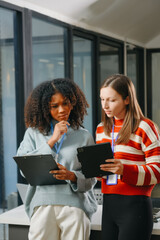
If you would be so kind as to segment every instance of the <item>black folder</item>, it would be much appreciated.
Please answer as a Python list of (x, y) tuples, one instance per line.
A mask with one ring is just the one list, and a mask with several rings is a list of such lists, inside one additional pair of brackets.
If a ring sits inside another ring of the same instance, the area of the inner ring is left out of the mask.
[(64, 180), (58, 180), (52, 176), (54, 175), (49, 173), (50, 170), (58, 170), (58, 168), (57, 164), (55, 160), (51, 154), (45, 154), (43, 155), (32, 155), (18, 156), (14, 156), (13, 158), (16, 162), (18, 166), (22, 172), (25, 177), (27, 181), (31, 186), (44, 185), (62, 184), (66, 184), (67, 182)]
[(77, 154), (79, 162), (81, 163), (82, 167), (82, 172), (85, 176), (87, 178), (95, 177), (99, 177), (113, 174), (113, 173), (100, 170), (100, 165), (107, 162), (104, 161), (107, 159), (112, 159), (113, 157), (113, 155), (110, 143), (108, 142), (106, 143), (102, 143), (94, 145), (90, 145), (78, 148), (77, 149), (78, 154)]

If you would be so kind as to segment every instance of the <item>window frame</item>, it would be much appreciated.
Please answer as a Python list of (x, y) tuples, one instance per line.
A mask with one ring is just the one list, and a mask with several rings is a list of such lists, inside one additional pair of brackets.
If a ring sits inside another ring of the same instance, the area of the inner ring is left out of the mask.
[(148, 118), (152, 119), (152, 81), (153, 83), (152, 78), (152, 54), (155, 53), (160, 53), (160, 48), (157, 48), (153, 49), (147, 49), (146, 55), (147, 55), (146, 65), (147, 81), (147, 114)]

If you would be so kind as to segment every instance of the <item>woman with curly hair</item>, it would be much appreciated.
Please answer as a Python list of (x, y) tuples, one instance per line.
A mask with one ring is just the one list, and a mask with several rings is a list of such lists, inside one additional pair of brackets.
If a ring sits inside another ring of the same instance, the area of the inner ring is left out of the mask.
[(89, 239), (90, 231), (90, 219), (92, 215), (96, 210), (97, 206), (93, 191), (93, 188), (96, 182), (94, 178), (90, 179), (86, 179), (82, 173), (80, 164), (77, 158), (77, 148), (86, 145), (94, 144), (94, 141), (90, 133), (82, 127), (84, 116), (87, 112), (86, 109), (88, 106), (85, 96), (78, 86), (72, 81), (68, 79), (56, 79), (51, 81), (47, 81), (39, 85), (33, 90), (28, 98), (25, 108), (25, 123), (27, 128), (23, 140), (18, 148), (17, 155), (50, 154), (56, 159), (59, 170), (53, 170), (49, 172), (58, 180), (63, 180), (65, 184), (60, 184), (40, 186), (28, 186), (25, 204), (26, 211), (30, 218), (29, 240), (61, 240), (85, 240)]

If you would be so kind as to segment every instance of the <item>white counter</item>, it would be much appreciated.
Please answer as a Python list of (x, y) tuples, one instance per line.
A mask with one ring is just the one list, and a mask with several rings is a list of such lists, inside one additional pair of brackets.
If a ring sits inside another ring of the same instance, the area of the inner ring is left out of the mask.
[(20, 206), (8, 211), (1, 214), (0, 215), (0, 223), (5, 224), (22, 225), (27, 225), (29, 226), (30, 222), (29, 224), (29, 219), (25, 211), (24, 206), (25, 205), (22, 205)]
[[(22, 205), (18, 207), (4, 213), (0, 214), (0, 222), (1, 224), (18, 225), (29, 226), (29, 219), (25, 212), (24, 207), (24, 205)], [(101, 231), (101, 221), (102, 209), (102, 205), (98, 205), (98, 209), (96, 213), (93, 215), (91, 223), (92, 226), (91, 227), (92, 230)], [(160, 221), (156, 223), (154, 223), (153, 230), (152, 234), (156, 235), (160, 235)]]
[[(1, 214), (0, 215), (0, 223), (4, 224), (21, 225), (28, 225), (29, 227), (29, 219), (25, 211), (24, 206), (25, 205), (22, 205), (20, 206), (8, 211)], [(101, 230), (101, 218), (102, 206), (100, 205), (98, 205), (98, 209), (96, 213), (93, 215), (92, 220), (92, 230)]]

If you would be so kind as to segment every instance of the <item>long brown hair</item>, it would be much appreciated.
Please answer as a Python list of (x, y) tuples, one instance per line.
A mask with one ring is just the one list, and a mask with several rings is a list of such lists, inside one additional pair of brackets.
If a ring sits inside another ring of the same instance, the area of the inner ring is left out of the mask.
[[(126, 114), (124, 120), (123, 125), (120, 131), (119, 132), (119, 136), (117, 142), (116, 140), (117, 145), (119, 143), (126, 143), (129, 141), (130, 135), (136, 131), (138, 127), (141, 120), (144, 119), (144, 116), (137, 100), (135, 89), (135, 88), (131, 80), (127, 76), (120, 74), (116, 74), (108, 77), (103, 83), (101, 87), (101, 89), (106, 87), (110, 87), (114, 89), (117, 93), (121, 95), (124, 101), (128, 96), (129, 98), (129, 103), (126, 107)], [(113, 123), (113, 119), (108, 117), (105, 113), (103, 109), (102, 110), (102, 121), (104, 125), (104, 132), (108, 135), (110, 135), (111, 130)]]

